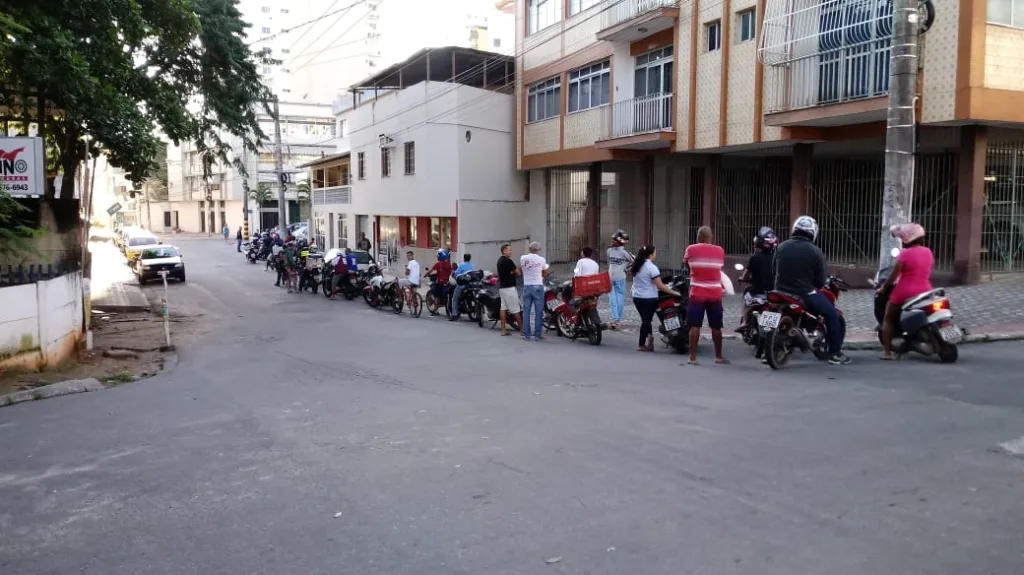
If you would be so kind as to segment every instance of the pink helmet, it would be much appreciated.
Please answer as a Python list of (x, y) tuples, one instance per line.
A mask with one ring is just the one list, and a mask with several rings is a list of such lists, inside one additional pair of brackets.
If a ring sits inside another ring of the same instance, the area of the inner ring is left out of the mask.
[(900, 239), (904, 244), (908, 244), (925, 236), (925, 229), (919, 224), (915, 223), (895, 224), (890, 229), (891, 235)]

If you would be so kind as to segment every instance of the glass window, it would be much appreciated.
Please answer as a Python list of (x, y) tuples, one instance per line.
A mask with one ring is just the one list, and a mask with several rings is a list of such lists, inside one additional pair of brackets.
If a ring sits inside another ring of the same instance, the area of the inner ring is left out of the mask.
[(365, 152), (357, 152), (357, 173), (359, 181), (365, 179)]
[(562, 0), (527, 0), (527, 35), (535, 33), (557, 22), (560, 18)]
[(527, 109), (528, 122), (533, 122), (545, 120), (558, 116), (560, 112), (560, 78), (552, 78), (552, 79), (532, 85), (528, 88)]
[(987, 22), (1024, 28), (1024, 0), (987, 0)]
[(569, 11), (570, 16), (577, 14), (601, 3), (601, 0), (570, 0)]
[(381, 173), (382, 177), (390, 177), (391, 171), (392, 152), (393, 148), (389, 147), (381, 148)]
[(270, 34), (271, 32), (271, 28), (269, 27), (262, 27), (262, 33), (265, 34)]
[(711, 52), (716, 51), (721, 49), (721, 21), (715, 21), (706, 24), (705, 29), (706, 51)]
[(415, 142), (406, 142), (404, 145), (404, 175), (411, 175), (415, 173)]
[(744, 42), (756, 39), (756, 9), (751, 9), (740, 12), (738, 15), (739, 24), (740, 42)]
[(610, 63), (606, 61), (570, 72), (568, 76), (569, 80), (568, 113), (589, 109), (608, 104), (610, 97)]
[(417, 217), (410, 217), (408, 221), (408, 225), (409, 227), (407, 235), (408, 237), (408, 245), (413, 246), (417, 245)]
[(271, 12), (271, 8), (266, 6), (262, 6), (261, 11), (264, 13), (269, 13)]

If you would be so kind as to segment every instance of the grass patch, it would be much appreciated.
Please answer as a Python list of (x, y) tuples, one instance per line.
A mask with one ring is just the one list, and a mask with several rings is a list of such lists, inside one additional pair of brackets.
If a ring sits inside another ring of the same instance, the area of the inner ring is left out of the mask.
[(113, 374), (108, 377), (108, 381), (116, 383), (126, 383), (131, 382), (135, 380), (135, 376), (133, 373), (126, 371), (122, 371)]

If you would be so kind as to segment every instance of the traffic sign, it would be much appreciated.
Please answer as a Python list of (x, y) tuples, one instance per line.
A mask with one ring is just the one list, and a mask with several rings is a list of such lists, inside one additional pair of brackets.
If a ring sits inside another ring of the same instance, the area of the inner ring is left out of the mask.
[(114, 204), (110, 206), (107, 210), (108, 215), (113, 215), (122, 209), (122, 205), (119, 203), (114, 203)]

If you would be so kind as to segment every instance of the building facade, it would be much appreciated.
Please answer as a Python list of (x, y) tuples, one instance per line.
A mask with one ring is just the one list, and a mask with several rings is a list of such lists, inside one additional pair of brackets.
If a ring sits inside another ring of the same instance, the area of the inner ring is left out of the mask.
[(498, 256), (501, 243), (513, 243), (520, 251), (534, 232), (529, 222), (543, 222), (539, 204), (531, 203), (524, 177), (514, 169), (514, 140), (513, 63), (510, 57), (463, 48), (448, 47), (424, 50), (353, 87), (370, 98), (338, 114), (343, 136), (337, 154), (309, 165), (313, 187), (313, 234), (323, 246), (355, 248), (363, 232), (371, 241), (376, 258), (390, 264), (410, 248), (422, 262), (432, 262), (438, 248), (447, 247), (458, 253), (471, 253), (487, 261)]
[[(833, 264), (869, 268), (876, 265), (880, 246), (892, 7), (889, 0), (517, 0), (516, 166), (528, 173), (532, 194), (543, 194), (546, 207), (545, 239), (550, 253), (570, 260), (584, 243), (602, 244), (614, 229), (624, 229), (638, 239), (655, 243), (666, 267), (676, 267), (700, 224), (712, 225), (719, 243), (732, 255), (745, 255), (758, 228), (768, 224), (785, 236), (793, 218), (805, 212), (817, 218), (822, 229), (819, 243)], [(1024, 182), (1016, 168), (1024, 159), (1024, 79), (1024, 13), (1014, 13), (1011, 0), (935, 2), (936, 17), (919, 41), (918, 148), (912, 217), (927, 227), (940, 279), (975, 283), (986, 273), (1024, 270)]]

